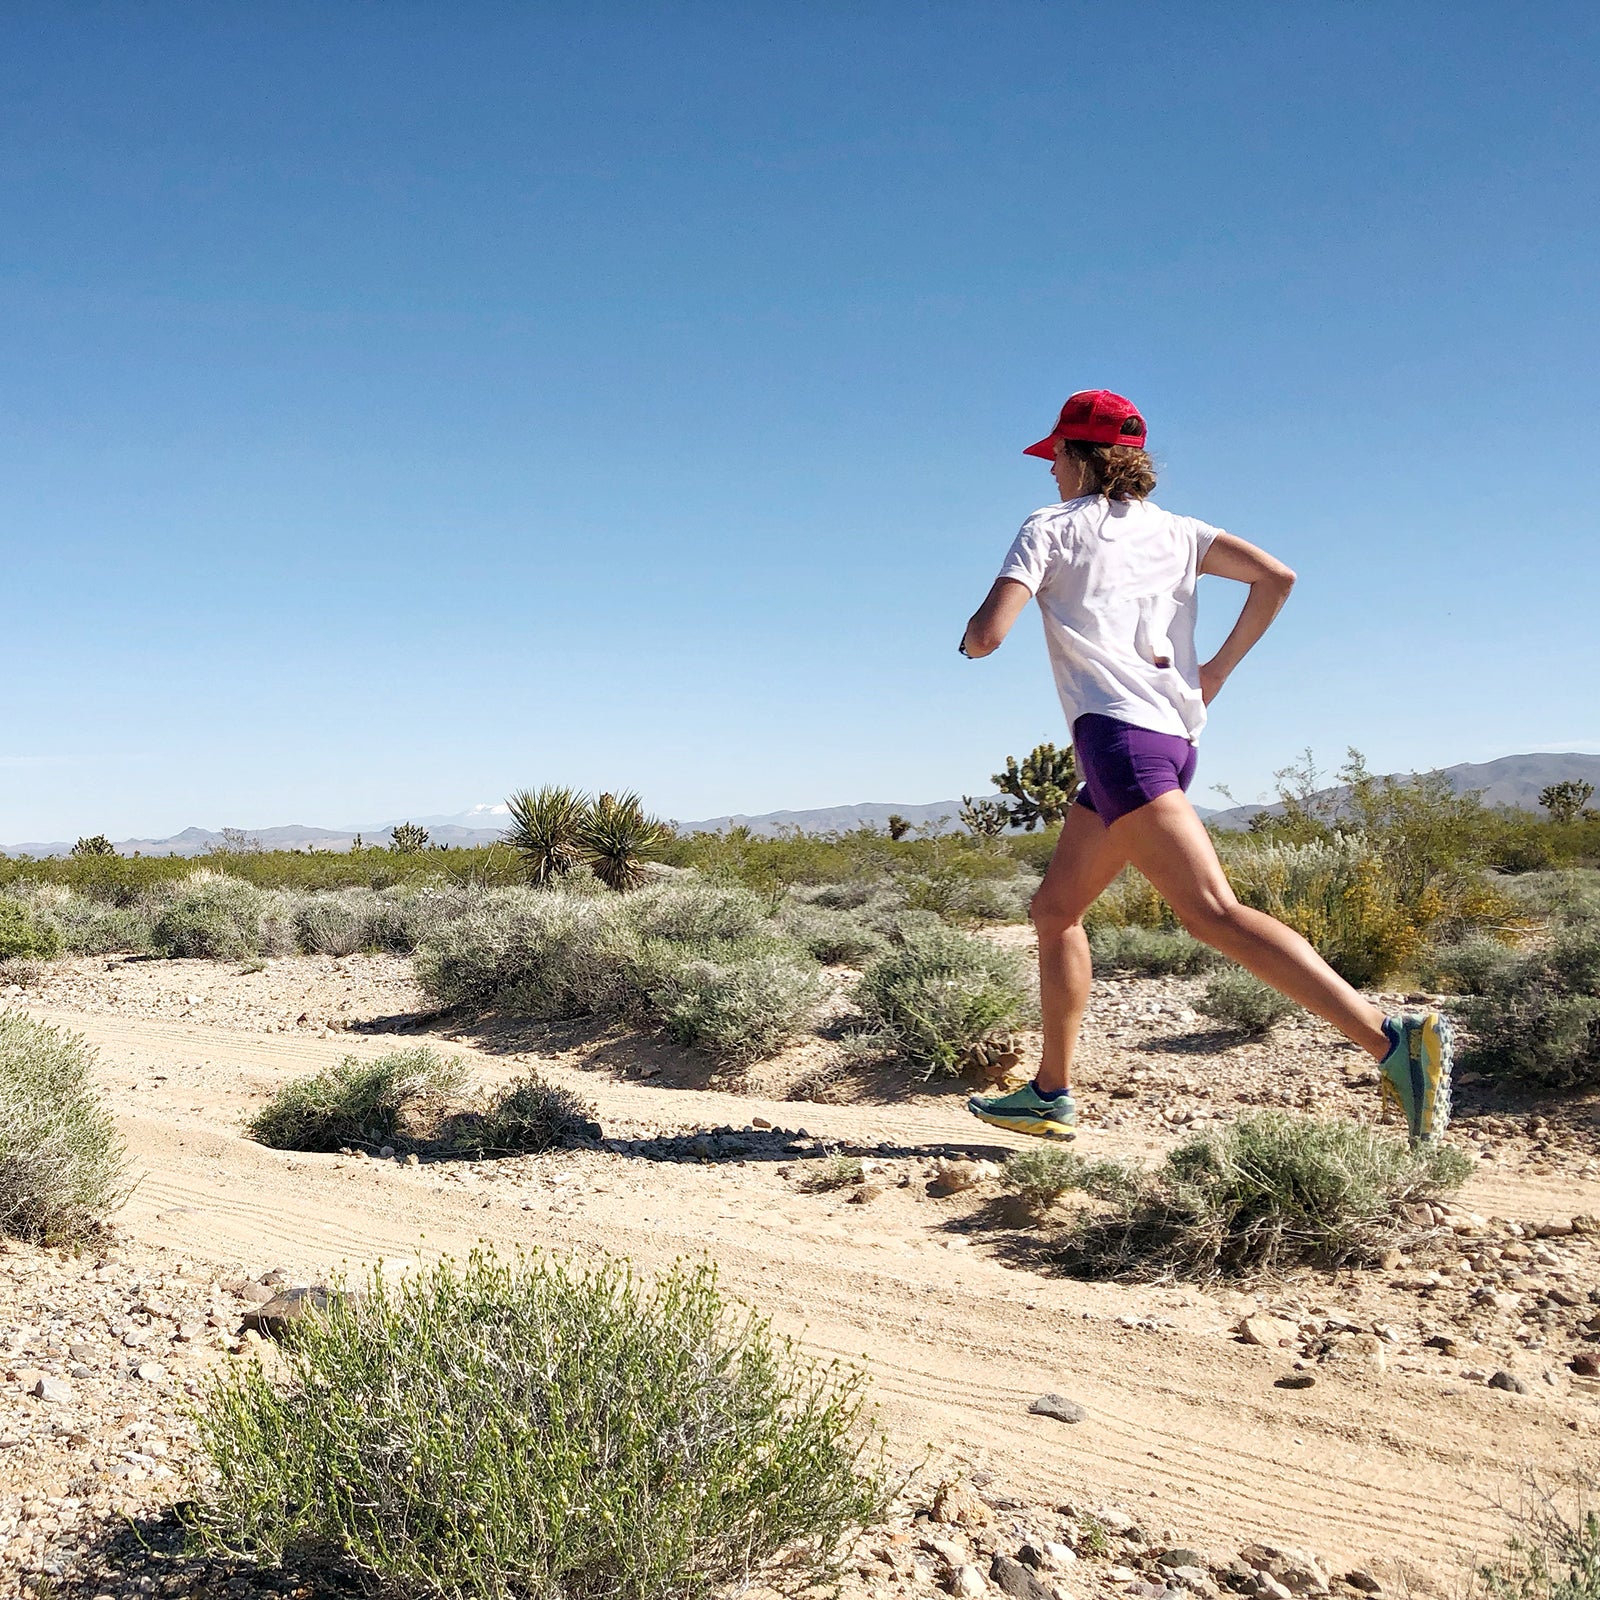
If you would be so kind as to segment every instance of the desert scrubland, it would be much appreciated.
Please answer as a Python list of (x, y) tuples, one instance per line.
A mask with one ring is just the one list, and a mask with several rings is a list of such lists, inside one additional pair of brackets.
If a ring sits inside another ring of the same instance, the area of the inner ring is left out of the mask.
[[(1305, 814), (1224, 847), (1238, 892), (1299, 925), (1350, 978), (1397, 1005), (1435, 999), (1462, 1019), (1464, 1053), (1447, 1152), (1419, 1157), (1381, 1126), (1372, 1064), (1317, 1021), (1279, 1007), (1190, 942), (1137, 879), (1116, 885), (1091, 929), (1100, 973), (1077, 1076), (1083, 1131), (1066, 1158), (971, 1120), (964, 1094), (1027, 1068), (1036, 1047), (1025, 906), (1051, 837), (667, 841), (639, 854), (637, 877), (619, 890), (586, 865), (541, 876), (511, 851), (223, 858), (179, 868), (102, 858), (4, 865), (0, 997), (13, 1020), (8, 1070), (71, 1037), (86, 1096), (69, 1144), (88, 1148), (101, 1107), (126, 1150), (126, 1201), (96, 1214), (12, 1206), (0, 1263), (0, 1566), (13, 1589), (62, 1593), (314, 1592), (352, 1580), (329, 1547), (302, 1538), (279, 1566), (247, 1552), (249, 1527), (300, 1515), (217, 1487), (218, 1420), (266, 1402), (240, 1388), (257, 1365), (273, 1394), (296, 1391), (295, 1290), (358, 1284), (376, 1262), (391, 1286), (416, 1283), (482, 1244), (576, 1264), (630, 1261), (648, 1285), (679, 1262), (715, 1264), (721, 1296), (767, 1315), (793, 1356), (860, 1364), (866, 1411), (793, 1410), (815, 1433), (761, 1435), (789, 1485), (791, 1524), (710, 1445), (678, 1467), (740, 1506), (758, 1586), (799, 1574), (794, 1540), (871, 1513), (843, 1560), (847, 1594), (1462, 1593), (1478, 1564), (1500, 1560), (1535, 1481), (1558, 1502), (1600, 1463), (1600, 880), (1570, 841), (1473, 813), (1416, 788), (1380, 794), (1356, 821)], [(514, 1579), (478, 1560), (482, 1592), (684, 1592), (594, 1531), (590, 1577)], [(444, 1424), (354, 1488), (385, 1504), (449, 1446)], [(648, 1433), (661, 1379), (646, 1356), (632, 1392), (636, 1426)], [(311, 1303), (329, 1329), (367, 1305), (363, 1339), (385, 1337), (368, 1299)], [(592, 1286), (570, 1294), (596, 1339), (610, 1314)], [(438, 1540), (475, 1551), (493, 1530), (458, 1522)], [(735, 1576), (708, 1531), (706, 1591)], [(29, 1102), (26, 1075), (6, 1088), (14, 1130)], [(882, 1472), (845, 1446), (881, 1436)], [(1236, 1169), (1265, 1173), (1246, 1204)], [(739, 1427), (777, 1427), (753, 1402)]]

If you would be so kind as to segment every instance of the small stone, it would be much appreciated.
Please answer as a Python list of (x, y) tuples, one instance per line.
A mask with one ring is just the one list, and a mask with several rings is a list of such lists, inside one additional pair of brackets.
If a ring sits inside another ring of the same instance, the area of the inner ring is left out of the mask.
[(31, 1390), (33, 1394), (44, 1401), (54, 1404), (68, 1404), (72, 1398), (72, 1389), (66, 1381), (51, 1377), (41, 1377)]
[(1600, 1357), (1590, 1352), (1582, 1352), (1573, 1357), (1570, 1363), (1570, 1369), (1576, 1376), (1593, 1378), (1600, 1377)]
[(1494, 1372), (1487, 1381), (1487, 1387), (1511, 1393), (1522, 1394), (1527, 1393), (1526, 1383), (1507, 1370), (1501, 1369)]
[(1301, 1390), (1308, 1389), (1314, 1386), (1316, 1381), (1314, 1375), (1308, 1372), (1297, 1372), (1282, 1375), (1274, 1381), (1275, 1387), (1287, 1390)]
[(1056, 1393), (1047, 1393), (1037, 1398), (1028, 1408), (1030, 1413), (1045, 1416), (1069, 1424), (1084, 1421), (1088, 1414), (1086, 1408), (1080, 1404)]
[(1235, 1331), (1245, 1343), (1270, 1348), (1277, 1348), (1297, 1342), (1299, 1337), (1298, 1325), (1285, 1319), (1256, 1315), (1242, 1318), (1235, 1327)]
[(1029, 1567), (1014, 1559), (997, 1553), (992, 1559), (989, 1575), (990, 1581), (1004, 1594), (1015, 1600), (1055, 1600), (1055, 1593), (1052, 1587), (1041, 1581)]
[(247, 1282), (236, 1291), (237, 1297), (255, 1305), (263, 1305), (276, 1298), (276, 1289), (263, 1283)]
[(143, 1362), (134, 1367), (133, 1375), (142, 1380), (153, 1382), (158, 1381), (166, 1376), (166, 1368), (158, 1362)]
[(984, 1526), (992, 1522), (992, 1513), (987, 1505), (971, 1490), (960, 1484), (950, 1484), (942, 1488), (935, 1497), (930, 1513), (933, 1522), (966, 1526)]
[(1344, 1573), (1344, 1580), (1346, 1584), (1367, 1594), (1376, 1595), (1383, 1593), (1382, 1584), (1366, 1569), (1356, 1568)]
[(1190, 1547), (1168, 1547), (1157, 1551), (1154, 1558), (1159, 1564), (1175, 1569), (1181, 1567), (1204, 1568), (1206, 1559), (1202, 1553)]
[[(1240, 1552), (1241, 1560), (1265, 1577), (1274, 1581), (1294, 1595), (1325, 1594), (1329, 1588), (1329, 1579), (1314, 1556), (1303, 1550), (1269, 1541), (1257, 1541)], [(1280, 1596), (1273, 1594), (1270, 1600), (1281, 1600)]]
[(961, 1600), (978, 1600), (987, 1593), (988, 1585), (979, 1569), (970, 1563), (963, 1563), (954, 1567), (946, 1584), (947, 1592)]
[(771, 1120), (761, 1116), (754, 1116), (751, 1120), (751, 1126), (756, 1129), (763, 1130), (771, 1130), (774, 1125)]
[(865, 1182), (856, 1186), (848, 1198), (848, 1203), (860, 1205), (868, 1204), (880, 1197), (885, 1192), (885, 1186), (879, 1183)]

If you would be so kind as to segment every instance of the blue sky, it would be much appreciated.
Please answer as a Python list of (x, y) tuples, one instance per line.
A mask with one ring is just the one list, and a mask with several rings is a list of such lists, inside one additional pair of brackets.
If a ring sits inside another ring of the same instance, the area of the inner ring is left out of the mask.
[[(1065, 734), (1032, 613), (997, 658), (968, 665), (953, 645), (1025, 513), (1054, 497), (1045, 465), (1020, 456), (1073, 388), (1116, 387), (1144, 407), (1164, 477), (1156, 498), (1268, 546), (1302, 575), (1289, 609), (1213, 708), (1195, 798), (1220, 779), (1248, 799), (1307, 744), (1330, 766), (1355, 743), (1381, 771), (1543, 748), (1600, 748), (1596, 286), (1600, 14), (1592, 6), (1060, 4), (322, 4), (7, 6), (0, 31), (0, 511), (6, 692), (0, 698), (0, 841), (447, 813), (547, 779), (637, 789), (673, 817), (979, 791), (1007, 754)], [(1205, 584), (1206, 633), (1219, 638), (1240, 591)]]

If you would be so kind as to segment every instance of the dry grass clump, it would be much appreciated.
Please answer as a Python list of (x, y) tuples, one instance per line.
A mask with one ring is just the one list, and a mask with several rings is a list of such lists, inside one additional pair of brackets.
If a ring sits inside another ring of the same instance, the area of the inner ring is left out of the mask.
[(126, 1157), (110, 1113), (103, 1106), (90, 1078), (96, 1052), (81, 1038), (8, 1010), (0, 1013), (0, 1234), (49, 1243), (64, 1243), (90, 1234), (127, 1196)]
[(237, 959), (262, 952), (263, 891), (240, 879), (201, 868), (160, 909), (151, 928), (151, 946), (157, 954), (169, 958)]
[(1153, 1170), (1104, 1161), (1059, 1171), (1102, 1206), (1081, 1212), (1068, 1227), (1058, 1246), (1063, 1263), (1082, 1275), (1134, 1280), (1228, 1277), (1248, 1279), (1299, 1266), (1336, 1267), (1371, 1263), (1406, 1231), (1399, 1207), (1457, 1189), (1473, 1168), (1467, 1157), (1443, 1144), (1412, 1145), (1346, 1120), (1308, 1121), (1274, 1111), (1243, 1116), (1233, 1127), (1181, 1143)]
[(8, 895), (0, 895), (0, 960), (52, 959), (61, 952), (62, 941), (59, 929), (51, 922), (38, 918), (31, 907), (21, 899)]
[(377, 1150), (400, 1140), (404, 1115), (428, 1098), (440, 1098), (459, 1091), (466, 1078), (460, 1063), (443, 1061), (429, 1046), (391, 1052), (371, 1061), (348, 1055), (337, 1066), (287, 1082), (248, 1125), (256, 1141), (277, 1149), (324, 1153), (347, 1149)]
[(763, 1579), (793, 1589), (817, 1582), (846, 1535), (881, 1516), (887, 1501), (879, 1437), (865, 1422), (862, 1373), (808, 1360), (757, 1316), (730, 1308), (709, 1270), (676, 1268), (648, 1287), (617, 1263), (588, 1269), (477, 1252), (463, 1265), (447, 1261), (393, 1285), (374, 1274), (364, 1292), (286, 1330), (287, 1375), (275, 1380), (254, 1362), (215, 1378), (200, 1408), (200, 1438), (213, 1466), (192, 1513), (195, 1540), (207, 1552), (262, 1563), (315, 1562), (386, 1593), (454, 1600), (692, 1600), (740, 1584), (781, 1550), (786, 1562)]
[(801, 1181), (801, 1187), (811, 1192), (828, 1192), (862, 1183), (864, 1176), (864, 1166), (861, 1158), (836, 1151), (827, 1157), (815, 1168), (805, 1174)]

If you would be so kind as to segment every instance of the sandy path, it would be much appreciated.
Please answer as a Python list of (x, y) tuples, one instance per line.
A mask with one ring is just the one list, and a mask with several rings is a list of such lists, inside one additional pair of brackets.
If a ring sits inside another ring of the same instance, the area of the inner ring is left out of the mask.
[[(1530, 1463), (1550, 1472), (1600, 1466), (1594, 1403), (1560, 1393), (1513, 1396), (1420, 1373), (1321, 1376), (1308, 1392), (1273, 1388), (1289, 1355), (1241, 1345), (1225, 1334), (1241, 1303), (1230, 1293), (1081, 1284), (1002, 1265), (958, 1220), (970, 1207), (894, 1190), (869, 1208), (796, 1192), (766, 1163), (689, 1166), (593, 1152), (550, 1157), (515, 1181), (334, 1157), (284, 1155), (239, 1137), (241, 1116), (283, 1079), (354, 1053), (379, 1055), (393, 1040), (250, 1035), (210, 1026), (28, 1008), (84, 1034), (100, 1049), (104, 1086), (143, 1178), (120, 1223), (137, 1237), (203, 1257), (319, 1277), (338, 1265), (463, 1251), (478, 1239), (586, 1253), (604, 1249), (653, 1267), (685, 1254), (715, 1258), (727, 1284), (819, 1352), (868, 1358), (887, 1426), (909, 1454), (927, 1443), (994, 1471), (1017, 1492), (1134, 1506), (1149, 1527), (1225, 1552), (1256, 1536), (1286, 1537), (1340, 1561), (1392, 1572), (1397, 1558), (1421, 1564), (1446, 1581), (1470, 1555), (1498, 1548), (1505, 1532), (1494, 1498), (1515, 1499), (1517, 1475)], [(695, 1090), (652, 1088), (540, 1063), (549, 1077), (582, 1088), (607, 1124), (619, 1119), (693, 1128), (765, 1117), (818, 1134), (918, 1148), (996, 1153), (1007, 1136), (973, 1125), (952, 1101), (860, 1108), (789, 1104)], [(1489, 1174), (1475, 1179), (1464, 1197), (1476, 1208), (1530, 1220), (1600, 1210), (1600, 1183)], [(1090, 1417), (1074, 1428), (1026, 1414), (1028, 1400), (1051, 1388), (1081, 1401)], [(518, 1063), (462, 1050), (483, 1082), (510, 1077)], [(1095, 1142), (1115, 1153), (1149, 1152), (1146, 1141), (1107, 1133)], [(1170, 1326), (1121, 1326), (1118, 1316)]]

